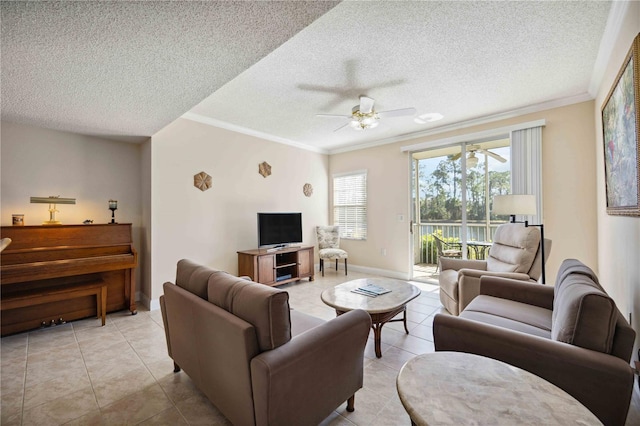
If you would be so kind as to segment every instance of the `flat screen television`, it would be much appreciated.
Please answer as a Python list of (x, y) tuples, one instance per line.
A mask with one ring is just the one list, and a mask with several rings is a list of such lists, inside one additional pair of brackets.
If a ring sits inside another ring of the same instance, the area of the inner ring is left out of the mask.
[(270, 247), (285, 246), (291, 244), (302, 242), (302, 222), (301, 213), (257, 213), (258, 229), (258, 239), (259, 247)]

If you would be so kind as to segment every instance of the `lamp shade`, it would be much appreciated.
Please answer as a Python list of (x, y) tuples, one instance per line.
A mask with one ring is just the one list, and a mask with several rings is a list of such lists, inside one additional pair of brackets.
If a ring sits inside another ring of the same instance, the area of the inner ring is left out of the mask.
[(492, 213), (499, 215), (516, 215), (535, 216), (537, 213), (536, 199), (535, 195), (501, 195), (493, 197), (493, 202)]
[(30, 203), (56, 204), (76, 204), (76, 198), (64, 198), (53, 196), (47, 197), (30, 197)]

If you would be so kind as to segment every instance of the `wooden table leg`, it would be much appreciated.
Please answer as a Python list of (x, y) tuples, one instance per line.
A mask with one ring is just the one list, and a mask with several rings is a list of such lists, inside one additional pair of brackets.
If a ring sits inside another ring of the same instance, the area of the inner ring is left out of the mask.
[(377, 358), (381, 358), (381, 331), (383, 323), (372, 323), (372, 327), (374, 331), (374, 332), (375, 353)]
[(409, 332), (407, 324), (407, 313), (406, 308), (405, 306), (403, 317), (404, 329), (405, 327), (406, 334), (409, 334)]

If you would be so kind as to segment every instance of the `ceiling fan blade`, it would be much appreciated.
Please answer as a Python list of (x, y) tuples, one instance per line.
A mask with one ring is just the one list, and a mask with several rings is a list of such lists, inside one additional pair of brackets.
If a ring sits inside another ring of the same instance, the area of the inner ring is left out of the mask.
[(308, 84), (302, 84), (298, 84), (297, 87), (302, 90), (308, 91), (323, 92), (337, 94), (341, 94), (345, 90), (340, 87), (323, 86)]
[(507, 160), (501, 156), (490, 151), (482, 149), (478, 149), (477, 152), (485, 154), (503, 163), (505, 163)]
[(336, 132), (344, 128), (350, 124), (348, 121), (347, 123), (335, 129), (333, 132)]
[(457, 160), (461, 157), (462, 153), (460, 152), (458, 153), (453, 155), (451, 158), (452, 161), (456, 161)]
[(374, 101), (375, 100), (366, 96), (360, 96), (360, 104), (359, 108), (360, 112), (364, 114), (370, 113), (373, 111)]
[(376, 113), (380, 118), (384, 118), (404, 116), (411, 116), (416, 114), (416, 109), (414, 108), (402, 108), (404, 109), (390, 110)]
[(316, 117), (320, 117), (337, 118), (343, 118), (350, 119), (351, 117), (352, 116), (345, 115), (327, 114), (316, 114)]

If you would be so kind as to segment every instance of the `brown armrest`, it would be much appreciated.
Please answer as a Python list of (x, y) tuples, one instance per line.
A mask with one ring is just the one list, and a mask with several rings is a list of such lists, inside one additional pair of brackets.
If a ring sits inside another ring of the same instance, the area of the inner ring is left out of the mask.
[(475, 269), (483, 271), (486, 271), (487, 267), (487, 262), (483, 260), (469, 260), (450, 258), (441, 257), (439, 258), (441, 270), (459, 270), (464, 268)]
[(524, 281), (529, 281), (530, 277), (527, 275), (522, 273), (504, 272), (494, 272), (483, 270), (471, 269), (463, 268), (458, 271), (458, 275), (457, 277), (459, 285), (458, 290), (459, 294), (458, 305), (459, 312), (462, 312), (473, 299), (480, 294), (480, 278), (486, 276), (495, 276), (504, 277), (506, 276), (512, 279)]
[(523, 280), (528, 281), (531, 279), (528, 275), (524, 273), (508, 272), (498, 272), (482, 270), (463, 268), (458, 271), (458, 276), (464, 275), (479, 278), (483, 276), (491, 276), (507, 278), (515, 280)]
[(480, 294), (511, 300), (536, 306), (551, 310), (553, 309), (554, 291), (554, 287), (535, 283), (490, 276), (483, 276), (480, 280)]
[(263, 352), (251, 360), (251, 372), (256, 420), (257, 424), (318, 424), (334, 409), (353, 395), (362, 386), (364, 350), (371, 325), (371, 316), (362, 310), (354, 310), (341, 315), (302, 334), (274, 350)]
[(475, 354), (499, 360), (533, 373), (552, 383), (571, 395), (596, 415), (606, 425), (624, 425), (631, 397), (634, 380), (632, 368), (625, 361), (614, 356), (527, 334), (458, 317), (436, 314), (433, 324), (434, 342), (436, 351), (455, 351)]

